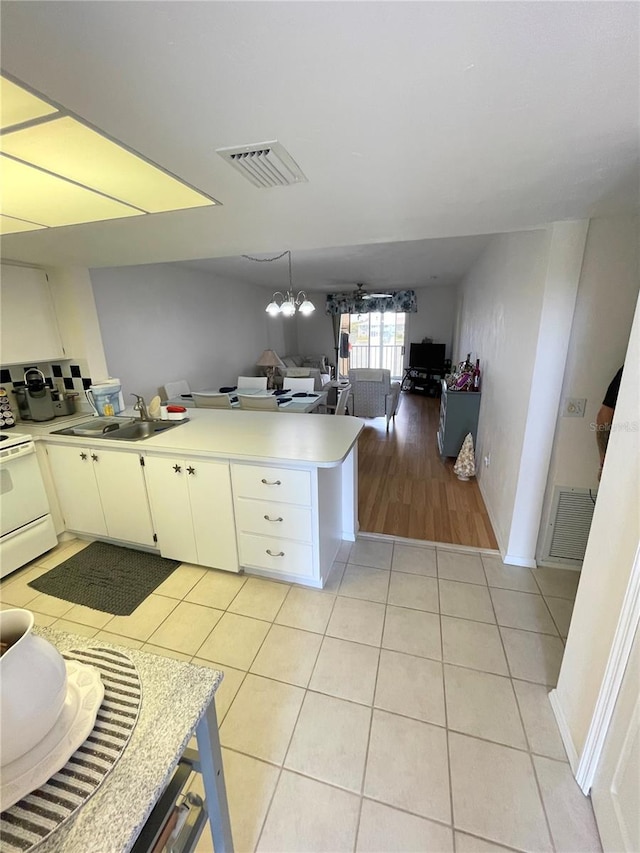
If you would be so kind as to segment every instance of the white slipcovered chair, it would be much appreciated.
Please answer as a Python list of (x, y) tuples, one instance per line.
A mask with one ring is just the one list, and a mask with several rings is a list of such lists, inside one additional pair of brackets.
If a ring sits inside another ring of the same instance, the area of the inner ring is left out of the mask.
[(193, 392), (192, 395), (196, 408), (218, 408), (231, 409), (232, 407), (230, 397), (228, 393), (203, 393)]
[(278, 409), (277, 397), (273, 396), (249, 395), (243, 395), (239, 392), (238, 397), (239, 405), (240, 409), (249, 410), (256, 410), (277, 411)]
[(285, 377), (283, 384), (283, 388), (290, 390), (292, 393), (307, 392), (314, 392), (315, 388), (315, 381), (313, 377), (302, 378), (296, 377)]
[(400, 398), (400, 382), (391, 382), (389, 369), (360, 368), (349, 370), (349, 381), (351, 385), (352, 414), (358, 417), (372, 418), (385, 416), (387, 421), (386, 428), (388, 432), (390, 419), (395, 418)]
[(244, 390), (254, 389), (267, 390), (267, 376), (262, 376), (258, 377), (254, 376), (238, 376), (237, 385), (237, 390), (246, 389)]

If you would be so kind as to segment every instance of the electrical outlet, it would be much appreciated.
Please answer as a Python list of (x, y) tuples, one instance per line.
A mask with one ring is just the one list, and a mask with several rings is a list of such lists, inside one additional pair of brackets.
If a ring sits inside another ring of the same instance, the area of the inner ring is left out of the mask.
[(488, 454), (484, 456), (484, 465), (487, 469), (489, 467), (491, 458), (490, 454)]
[(563, 415), (565, 417), (584, 417), (586, 405), (586, 399), (582, 398), (566, 398), (564, 402)]

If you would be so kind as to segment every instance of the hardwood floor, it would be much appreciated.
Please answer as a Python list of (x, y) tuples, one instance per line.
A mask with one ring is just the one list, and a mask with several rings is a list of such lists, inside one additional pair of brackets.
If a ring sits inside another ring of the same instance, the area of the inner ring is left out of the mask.
[(441, 459), (436, 440), (439, 416), (439, 398), (403, 393), (395, 424), (385, 431), (385, 418), (368, 419), (359, 440), (359, 517), (361, 531), (484, 548), (497, 549), (497, 542), (476, 480), (460, 481), (453, 472), (454, 459)]

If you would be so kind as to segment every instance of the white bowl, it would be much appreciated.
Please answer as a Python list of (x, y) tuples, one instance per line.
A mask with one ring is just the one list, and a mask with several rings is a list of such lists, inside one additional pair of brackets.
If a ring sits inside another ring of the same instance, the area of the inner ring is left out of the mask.
[(0, 718), (2, 722), (0, 733), (0, 767), (10, 763), (32, 749), (52, 728), (62, 711), (67, 693), (67, 674), (64, 660), (56, 648), (49, 642), (32, 634), (34, 618), (30, 611), (22, 609), (0, 610), (0, 640), (11, 645), (0, 659)]

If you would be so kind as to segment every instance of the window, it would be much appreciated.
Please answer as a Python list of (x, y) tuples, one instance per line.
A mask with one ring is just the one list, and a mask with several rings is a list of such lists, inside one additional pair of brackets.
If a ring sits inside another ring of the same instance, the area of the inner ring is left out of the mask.
[(406, 314), (391, 312), (373, 312), (362, 314), (344, 314), (341, 318), (341, 331), (349, 334), (350, 351), (349, 359), (340, 359), (340, 374), (346, 374), (349, 368), (382, 368), (390, 370), (392, 379), (402, 377), (406, 322)]

